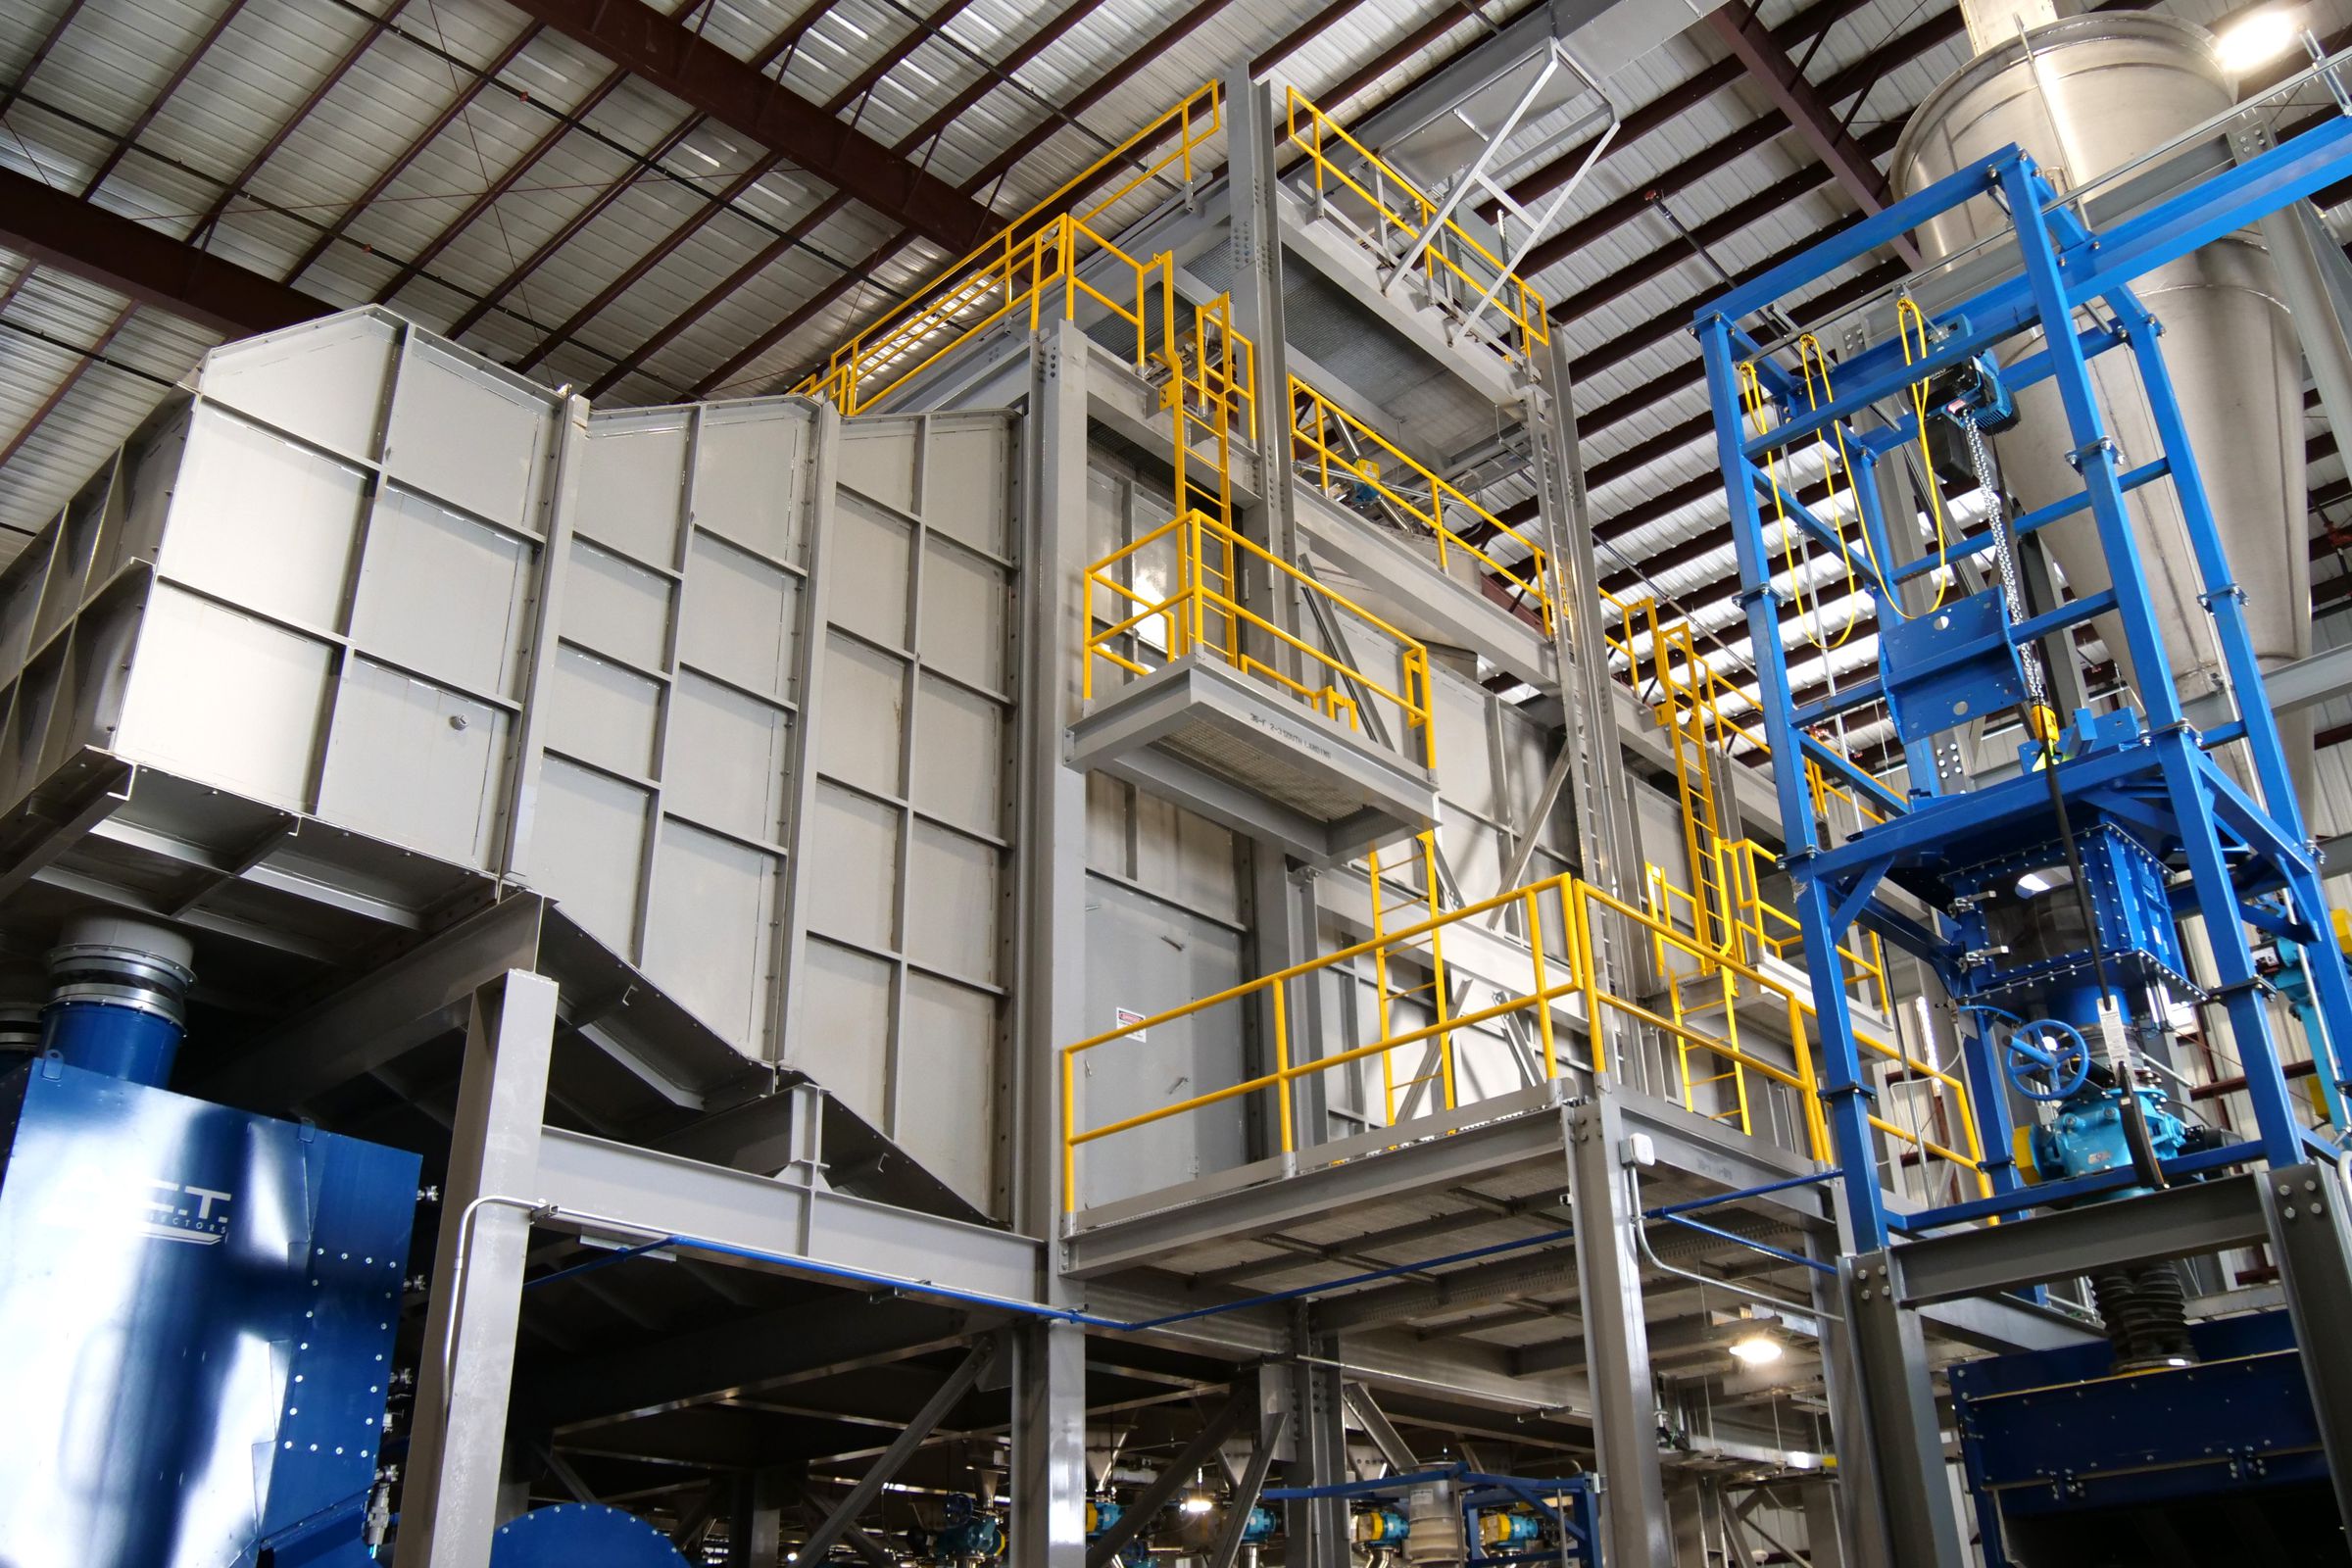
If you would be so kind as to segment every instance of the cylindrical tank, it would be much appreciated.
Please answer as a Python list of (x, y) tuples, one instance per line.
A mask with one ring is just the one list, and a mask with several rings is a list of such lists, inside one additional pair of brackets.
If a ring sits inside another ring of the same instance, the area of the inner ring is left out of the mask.
[(69, 1064), (150, 1087), (166, 1088), (185, 1025), (185, 1000), (193, 981), (191, 942), (162, 926), (105, 916), (84, 916), (69, 922), (46, 958), (53, 989), (41, 1015), (41, 1049), (58, 1052)]
[[(2311, 642), (2301, 364), (2291, 320), (2258, 233), (2245, 229), (2140, 277), (2133, 289), (2164, 326), (2161, 346), (2265, 668), (2309, 655)], [(2204, 28), (2164, 16), (2111, 12), (2056, 21), (1977, 57), (1930, 94), (1912, 118), (1893, 154), (1893, 182), (1908, 194), (2014, 141), (2063, 189), (2082, 186), (2230, 110), (2235, 89)], [(2154, 483), (2133, 493), (2131, 510), (2174, 677), (2186, 700), (2216, 688), (2219, 660), (2179, 505), (2169, 485)], [(1996, 457), (2010, 489), (2029, 511), (2081, 490), (2066, 458), (2074, 447), (2054, 386), (2046, 381), (2019, 396), (2020, 423), (1997, 438)], [(2159, 446), (2132, 358), (2120, 349), (2091, 362), (2101, 403), (2127, 466), (2146, 462)], [(2110, 580), (2090, 518), (2081, 514), (2042, 533), (2077, 595), (2098, 593)], [(2009, 226), (1990, 196), (1949, 211), (1919, 230), (1923, 251), (1933, 260)], [(2139, 683), (2113, 615), (2098, 626), (2125, 678)], [(2286, 739), (2290, 759), (2308, 760), (2308, 716)], [(2035, 351), (2022, 340), (2003, 351), (2012, 360)]]

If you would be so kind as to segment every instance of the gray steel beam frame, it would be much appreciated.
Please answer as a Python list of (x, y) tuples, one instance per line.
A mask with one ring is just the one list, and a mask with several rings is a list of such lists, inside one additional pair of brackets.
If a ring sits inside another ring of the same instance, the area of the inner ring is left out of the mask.
[(1031, 1238), (854, 1196), (667, 1154), (552, 1127), (540, 1137), (538, 1164), (530, 1182), (504, 1191), (550, 1207), (542, 1226), (635, 1241), (679, 1236), (684, 1252), (703, 1241), (717, 1258), (791, 1272), (798, 1267), (818, 1278), (858, 1280), (1021, 1302), (1037, 1299), (1044, 1244)]
[[(2202, 1253), (2276, 1239), (2263, 1175), (2239, 1174), (2005, 1223), (1919, 1239), (1844, 1261), (1842, 1274), (1848, 1322), (1890, 1562), (1904, 1568), (1963, 1568), (1968, 1563), (1944, 1454), (1920, 1308), (2127, 1264)], [(2326, 1275), (2324, 1237), (2313, 1249)], [(2352, 1309), (2352, 1295), (2327, 1307)], [(2288, 1172), (2274, 1171), (2271, 1182), (2286, 1181)]]
[(836, 1544), (954, 1408), (971, 1391), (998, 1350), (993, 1337), (975, 1346), (818, 1525), (811, 1530), (798, 1549), (810, 1563), (821, 1563)]
[(2341, 1517), (2352, 1521), (2352, 1338), (2344, 1333), (2352, 1315), (2352, 1200), (2341, 1174), (2329, 1166), (2307, 1165), (2273, 1169), (2262, 1176), (2264, 1208)]
[(447, 929), (315, 1007), (269, 1032), (194, 1087), (201, 1098), (246, 1106), (298, 1104), (388, 1062), (464, 1019), (479, 989), (507, 970), (536, 967), (548, 900), (519, 894)]
[(1356, 1424), (1372, 1441), (1395, 1474), (1411, 1474), (1419, 1468), (1419, 1462), (1410, 1447), (1379, 1405), (1372, 1392), (1360, 1384), (1350, 1383), (1342, 1389), (1346, 1408)]
[(1603, 1557), (1615, 1568), (1673, 1568), (1656, 1431), (1657, 1407), (1642, 1305), (1637, 1229), (1642, 1222), (1624, 1172), (1630, 1153), (1625, 1120), (1612, 1095), (1603, 1092), (1569, 1112), (1568, 1171), (1576, 1233), (1580, 1295), (1594, 1403), (1593, 1422), (1605, 1493), (1602, 1499)]
[[(1026, 531), (1019, 554), (1020, 673), (1018, 810), (1025, 853), (1018, 858), (1015, 972), (1021, 977), (1012, 1021), (1015, 1220), (1030, 1237), (1057, 1235), (1064, 1208), (1060, 1149), (1059, 1047), (1085, 1035), (1085, 779), (1061, 762), (1064, 730), (1080, 711), (1077, 588), (1088, 560), (1088, 342), (1073, 323), (1053, 322), (1039, 335), (1030, 358), (1026, 427)], [(1015, 1331), (1010, 1478), (1010, 1555), (1025, 1568), (1083, 1568), (1086, 1555), (1085, 1335), (1066, 1323), (1031, 1323)], [(1056, 1305), (1070, 1297), (1057, 1269), (1045, 1267), (1035, 1289)]]
[(541, 975), (512, 971), (476, 991), (471, 999), (430, 1304), (403, 1484), (396, 1568), (487, 1568), (495, 1526), (523, 1275), (532, 1222), (526, 1209), (499, 1200), (533, 1190), (538, 1178), (540, 1142), (556, 1021), (558, 987)]
[(1188, 1477), (1208, 1463), (1256, 1403), (1237, 1389), (1200, 1427), (1182, 1449), (1167, 1462), (1123, 1512), (1119, 1519), (1087, 1545), (1084, 1568), (1105, 1568), (1180, 1491)]

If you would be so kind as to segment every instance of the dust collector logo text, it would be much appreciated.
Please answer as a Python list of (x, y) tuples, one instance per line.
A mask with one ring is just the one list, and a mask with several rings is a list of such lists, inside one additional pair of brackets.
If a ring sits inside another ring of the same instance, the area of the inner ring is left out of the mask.
[(78, 1221), (122, 1225), (155, 1240), (200, 1246), (218, 1246), (227, 1234), (234, 1199), (233, 1193), (159, 1177), (138, 1178), (92, 1169), (82, 1172), (73, 1189), (88, 1205), (74, 1217)]

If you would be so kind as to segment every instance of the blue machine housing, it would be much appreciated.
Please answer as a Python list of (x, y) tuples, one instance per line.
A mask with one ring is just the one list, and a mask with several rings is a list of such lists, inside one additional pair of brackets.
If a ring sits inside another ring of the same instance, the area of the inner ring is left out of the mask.
[(1988, 1568), (2141, 1568), (2150, 1563), (2237, 1561), (2313, 1568), (2350, 1563), (2307, 1386), (2286, 1313), (2266, 1313), (2192, 1324), (2199, 1364), (2112, 1376), (2103, 1344), (1963, 1362), (1949, 1371), (1968, 1480)]
[(534, 1509), (501, 1526), (493, 1535), (490, 1568), (686, 1568), (687, 1561), (665, 1535), (645, 1520), (603, 1504), (571, 1503)]
[(420, 1164), (416, 1155), (90, 1072), (45, 1054), (0, 1078), (0, 1384), (9, 1394), (0, 1429), (0, 1561), (12, 1568), (243, 1568), (254, 1563), (366, 1565), (361, 1527), (375, 1478)]

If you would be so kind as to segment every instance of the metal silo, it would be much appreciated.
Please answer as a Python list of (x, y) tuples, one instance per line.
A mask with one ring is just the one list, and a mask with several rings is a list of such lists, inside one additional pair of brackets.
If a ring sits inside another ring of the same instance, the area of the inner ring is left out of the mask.
[[(2141, 278), (2136, 292), (2164, 326), (2163, 347), (2266, 669), (2309, 654), (2311, 643), (2301, 365), (2293, 326), (2261, 237), (2248, 228)], [(2011, 39), (1975, 58), (1924, 100), (1894, 151), (1893, 179), (1910, 193), (2014, 141), (2066, 190), (2083, 186), (2230, 111), (2235, 90), (2204, 28), (2163, 16), (2110, 13), (2062, 20)], [(2131, 504), (2174, 671), (2184, 697), (2195, 698), (2219, 683), (2210, 623), (2197, 599), (2189, 547), (2174, 492), (2162, 483), (2135, 491)], [(2067, 459), (2072, 442), (2051, 382), (2021, 393), (2019, 425), (1998, 437), (1997, 458), (2012, 493), (2030, 511), (2081, 489)], [(2127, 465), (2159, 448), (2131, 357), (2119, 353), (2092, 362), (2092, 374)], [(2078, 516), (2043, 534), (2075, 593), (2086, 597), (2108, 585), (2089, 517)], [(1924, 226), (1918, 236), (1930, 261), (1961, 250), (2004, 225), (1989, 196)], [(2101, 632), (2127, 678), (2137, 679), (2109, 616)], [(2288, 736), (2289, 754), (2305, 761), (2309, 747)]]

